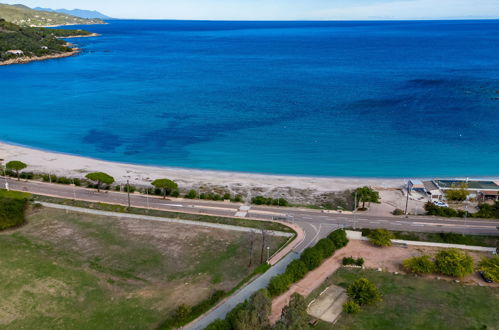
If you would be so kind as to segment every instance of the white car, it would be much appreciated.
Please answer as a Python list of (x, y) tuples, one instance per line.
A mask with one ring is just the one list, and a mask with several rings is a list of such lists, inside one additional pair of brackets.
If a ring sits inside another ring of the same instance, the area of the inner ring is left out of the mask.
[(448, 207), (450, 206), (446, 203), (441, 201), (433, 201), (433, 204), (440, 207)]

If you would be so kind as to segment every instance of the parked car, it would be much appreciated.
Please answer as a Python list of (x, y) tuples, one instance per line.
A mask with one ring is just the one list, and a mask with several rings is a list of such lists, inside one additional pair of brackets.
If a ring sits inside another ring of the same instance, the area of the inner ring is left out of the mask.
[(433, 204), (440, 207), (448, 207), (450, 206), (446, 203), (441, 201), (433, 201)]
[(492, 283), (493, 282), (487, 275), (484, 271), (479, 271), (479, 273), (483, 280), (488, 283)]

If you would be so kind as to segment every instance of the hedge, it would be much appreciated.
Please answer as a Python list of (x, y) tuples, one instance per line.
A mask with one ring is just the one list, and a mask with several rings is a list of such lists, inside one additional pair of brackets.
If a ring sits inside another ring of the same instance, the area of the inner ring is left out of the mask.
[(4, 190), (0, 190), (0, 230), (3, 230), (23, 225), (25, 222), (25, 210), (28, 202), (31, 197), (31, 195), (24, 193), (8, 191)]
[(268, 288), (269, 293), (273, 297), (277, 296), (287, 291), (290, 285), (300, 280), (305, 277), (306, 273), (320, 266), (325, 259), (333, 255), (336, 250), (346, 245), (348, 241), (345, 230), (341, 229), (329, 234), (327, 238), (320, 240), (315, 246), (307, 248), (301, 255), (299, 259), (295, 260), (288, 265), (284, 273), (273, 277), (270, 282)]

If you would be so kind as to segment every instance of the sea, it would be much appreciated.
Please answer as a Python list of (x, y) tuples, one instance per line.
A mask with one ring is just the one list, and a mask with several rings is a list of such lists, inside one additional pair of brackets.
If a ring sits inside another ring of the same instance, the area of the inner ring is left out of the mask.
[(82, 49), (81, 55), (68, 58), (0, 67), (0, 141), (53, 151), (127, 163), (248, 172), (337, 177), (470, 177), (499, 175), (499, 20), (437, 21), (392, 21), (262, 22), (148, 20), (110, 20), (106, 25), (72, 26), (102, 34), (98, 37), (68, 39)]

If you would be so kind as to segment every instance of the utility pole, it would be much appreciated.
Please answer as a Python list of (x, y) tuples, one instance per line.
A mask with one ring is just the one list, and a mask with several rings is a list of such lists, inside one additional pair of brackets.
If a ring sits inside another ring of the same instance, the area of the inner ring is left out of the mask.
[(76, 200), (76, 193), (74, 179), (70, 179), (72, 180), (73, 196), (73, 200)]
[(131, 207), (130, 193), (130, 189), (129, 180), (127, 180), (127, 188), (128, 204), (128, 209), (132, 208)]
[(356, 229), (356, 219), (357, 203), (357, 191), (355, 191), (354, 198), (354, 203), (353, 218), (354, 218), (353, 229)]
[(409, 180), (407, 183), (406, 191), (407, 189), (406, 194), (407, 194), (406, 198), (405, 213), (406, 218), (408, 218), (408, 210), (409, 194)]
[(271, 247), (267, 246), (267, 263), (270, 259), (270, 248)]

